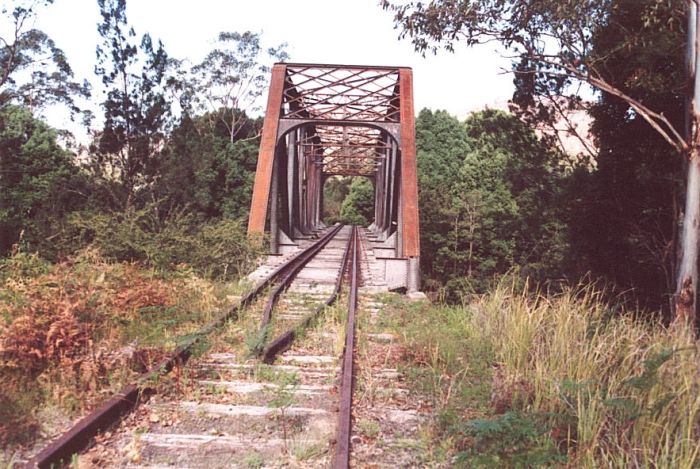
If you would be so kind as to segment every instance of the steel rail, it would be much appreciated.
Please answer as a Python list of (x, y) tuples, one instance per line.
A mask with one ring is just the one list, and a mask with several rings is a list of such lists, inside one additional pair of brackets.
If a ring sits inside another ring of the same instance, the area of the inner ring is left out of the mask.
[(299, 271), (325, 247), (335, 235), (339, 232), (343, 225), (337, 225), (305, 251), (302, 255), (296, 258), (294, 264), (289, 266), (284, 272), (284, 276), (276, 287), (272, 291), (267, 301), (263, 310), (263, 317), (261, 323), (261, 329), (263, 329), (270, 323), (273, 310), (280, 296), (289, 286)]
[(291, 328), (279, 336), (265, 347), (261, 355), (262, 361), (267, 364), (272, 364), (277, 356), (288, 349), (296, 338), (299, 330), (309, 327), (318, 316), (328, 307), (332, 306), (337, 299), (342, 288), (343, 280), (350, 258), (350, 253), (353, 241), (353, 236), (351, 236), (348, 241), (342, 258), (341, 265), (332, 294), (319, 306), (311, 313), (299, 322), (295, 327)]
[(352, 399), (354, 379), (354, 355), (355, 333), (355, 315), (357, 307), (357, 301), (360, 276), (359, 259), (359, 239), (357, 227), (353, 227), (352, 240), (353, 238), (352, 259), (350, 266), (350, 285), (348, 311), (346, 329), (346, 339), (343, 353), (340, 388), (340, 399), (338, 425), (336, 436), (336, 449), (334, 463), (334, 469), (345, 469), (349, 467), (349, 462), (351, 446), (351, 423)]
[(340, 229), (343, 225), (338, 225), (309, 246), (295, 255), (259, 282), (225, 312), (198, 331), (185, 343), (176, 348), (169, 356), (136, 379), (135, 383), (128, 384), (107, 401), (79, 421), (55, 440), (51, 442), (25, 464), (26, 468), (49, 469), (63, 467), (70, 463), (72, 456), (88, 447), (95, 436), (113, 425), (140, 404), (142, 397), (153, 393), (151, 383), (159, 376), (170, 372), (175, 366), (185, 363), (191, 356), (195, 347), (205, 337), (231, 319), (236, 319), (240, 311), (251, 304), (269, 285), (283, 276), (287, 277), (290, 270), (295, 270), (299, 264), (308, 262), (306, 254), (312, 250), (318, 251), (320, 245), (327, 243)]

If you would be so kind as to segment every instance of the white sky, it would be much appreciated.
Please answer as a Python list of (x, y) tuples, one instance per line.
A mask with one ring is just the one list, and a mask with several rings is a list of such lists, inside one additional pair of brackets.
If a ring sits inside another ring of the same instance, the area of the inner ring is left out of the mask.
[[(471, 49), (463, 48), (452, 54), (445, 52), (425, 58), (414, 52), (410, 41), (397, 39), (398, 31), (394, 30), (391, 13), (383, 11), (375, 0), (127, 0), (127, 18), (139, 37), (148, 31), (154, 40), (161, 39), (169, 55), (180, 60), (186, 58), (196, 63), (212, 48), (212, 42), (220, 31), (251, 31), (261, 33), (265, 46), (275, 46), (286, 41), (291, 62), (344, 64), (409, 66), (413, 68), (416, 113), (424, 107), (445, 110), (462, 118), (472, 111), (486, 107), (503, 107), (512, 94), (512, 75), (503, 73), (503, 68), (509, 68), (509, 61), (501, 57), (494, 44)], [(100, 19), (96, 0), (55, 0), (54, 4), (40, 11), (36, 26), (46, 32), (66, 54), (78, 80), (86, 78), (94, 83), (95, 47), (99, 40), (96, 27)], [(59, 127), (73, 128), (66, 120), (49, 115), (52, 124)], [(101, 100), (100, 92), (96, 89), (92, 100)]]

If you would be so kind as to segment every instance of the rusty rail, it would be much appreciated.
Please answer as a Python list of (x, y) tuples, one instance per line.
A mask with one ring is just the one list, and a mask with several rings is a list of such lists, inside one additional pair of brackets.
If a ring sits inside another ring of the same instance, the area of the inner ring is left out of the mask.
[(343, 283), (343, 279), (350, 257), (350, 253), (353, 241), (353, 236), (351, 236), (346, 246), (343, 256), (338, 276), (336, 280), (335, 287), (331, 295), (319, 306), (310, 314), (305, 317), (296, 327), (290, 329), (268, 344), (263, 351), (261, 358), (264, 363), (269, 364), (273, 363), (277, 355), (287, 350), (291, 345), (295, 339), (299, 328), (308, 328), (316, 318), (328, 307), (334, 304), (340, 293)]
[(62, 467), (70, 463), (72, 455), (87, 448), (95, 436), (118, 422), (122, 417), (138, 406), (143, 396), (153, 391), (150, 385), (155, 377), (169, 372), (177, 365), (185, 363), (191, 356), (194, 347), (205, 337), (231, 319), (237, 318), (239, 312), (250, 304), (272, 283), (283, 277), (287, 280), (290, 271), (297, 271), (314, 256), (307, 255), (311, 251), (318, 252), (340, 229), (343, 225), (338, 225), (325, 234), (321, 238), (280, 266), (264, 279), (259, 282), (224, 313), (205, 326), (188, 341), (179, 347), (164, 360), (139, 377), (136, 382), (126, 386), (106, 402), (85, 417), (55, 440), (50, 443), (27, 463), (24, 467), (45, 469)]
[(350, 285), (348, 311), (346, 329), (346, 338), (343, 355), (340, 388), (340, 397), (339, 416), (336, 437), (336, 452), (334, 462), (334, 469), (345, 469), (349, 467), (351, 428), (352, 397), (354, 380), (354, 355), (355, 333), (355, 312), (356, 314), (360, 271), (359, 266), (359, 237), (357, 231), (357, 227), (353, 227), (352, 240), (352, 260), (350, 266)]
[(285, 271), (284, 276), (276, 287), (272, 291), (267, 301), (263, 310), (263, 317), (261, 323), (261, 328), (265, 328), (270, 322), (272, 316), (272, 312), (280, 296), (289, 286), (298, 273), (313, 257), (317, 255), (319, 251), (325, 247), (335, 235), (339, 232), (343, 225), (337, 225), (295, 259), (294, 265), (290, 263), (289, 267)]

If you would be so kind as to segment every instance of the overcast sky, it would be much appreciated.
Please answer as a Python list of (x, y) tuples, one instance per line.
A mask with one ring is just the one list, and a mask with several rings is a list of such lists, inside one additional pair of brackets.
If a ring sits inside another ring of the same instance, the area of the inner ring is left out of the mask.
[[(382, 10), (375, 0), (127, 0), (127, 18), (139, 37), (148, 31), (154, 39), (162, 39), (169, 56), (198, 62), (212, 47), (212, 42), (220, 31), (251, 31), (261, 33), (266, 47), (287, 42), (290, 62), (344, 64), (409, 66), (413, 68), (416, 113), (422, 108), (443, 109), (462, 118), (472, 111), (486, 107), (502, 107), (512, 94), (512, 75), (503, 73), (510, 63), (498, 53), (494, 44), (471, 49), (461, 48), (454, 55), (446, 52), (425, 58), (414, 52), (410, 41), (397, 39), (398, 33), (393, 27), (391, 13)], [(37, 26), (48, 34), (65, 51), (78, 79), (87, 78), (94, 83), (95, 47), (98, 41), (96, 26), (100, 18), (96, 0), (55, 0), (54, 4), (40, 11)], [(56, 126), (69, 127), (66, 122), (51, 122)]]

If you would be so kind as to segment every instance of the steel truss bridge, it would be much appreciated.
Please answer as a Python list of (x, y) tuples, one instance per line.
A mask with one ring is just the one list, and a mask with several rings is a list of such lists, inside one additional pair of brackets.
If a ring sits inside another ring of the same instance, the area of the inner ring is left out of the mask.
[(419, 228), (412, 70), (404, 67), (361, 66), (279, 63), (273, 66), (256, 172), (248, 229), (249, 235), (269, 234), (271, 254), (279, 254), (294, 247), (300, 239), (307, 239), (322, 229), (323, 186), (328, 178), (334, 175), (367, 177), (372, 181), (375, 193), (374, 220), (370, 227), (370, 235), (390, 288), (406, 288), (410, 293), (419, 289)]

